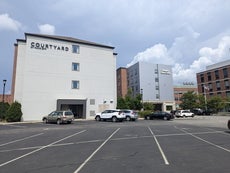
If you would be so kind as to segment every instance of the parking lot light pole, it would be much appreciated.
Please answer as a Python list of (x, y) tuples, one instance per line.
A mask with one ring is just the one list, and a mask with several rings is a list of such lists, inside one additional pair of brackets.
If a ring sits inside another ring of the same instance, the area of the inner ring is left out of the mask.
[(3, 94), (2, 101), (4, 104), (5, 91), (5, 87), (7, 80), (5, 78), (3, 81)]
[(142, 108), (142, 112), (144, 110), (143, 103), (143, 89), (141, 87), (141, 98)]

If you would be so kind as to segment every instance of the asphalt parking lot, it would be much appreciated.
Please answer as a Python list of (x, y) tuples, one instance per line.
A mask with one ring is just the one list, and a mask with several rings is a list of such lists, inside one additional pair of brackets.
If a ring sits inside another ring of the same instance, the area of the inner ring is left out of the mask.
[(120, 123), (89, 121), (80, 121), (76, 120), (73, 124), (64, 125), (48, 124), (43, 124), (42, 122), (32, 123), (0, 124), (0, 172), (9, 173), (15, 172), (20, 173), (82, 173), (116, 173), (120, 172), (124, 173), (128, 172), (137, 173), (143, 172), (170, 173), (228, 173), (230, 170), (230, 131), (226, 128), (227, 121), (230, 117), (214, 116), (197, 117), (191, 118), (185, 118), (175, 119), (171, 121), (155, 120), (139, 120), (136, 122), (124, 122)]

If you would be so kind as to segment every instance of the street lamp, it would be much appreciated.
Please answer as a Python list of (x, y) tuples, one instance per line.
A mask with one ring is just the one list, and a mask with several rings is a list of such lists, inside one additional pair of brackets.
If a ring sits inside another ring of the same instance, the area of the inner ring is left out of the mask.
[(5, 78), (3, 81), (3, 96), (2, 101), (4, 104), (5, 91), (5, 87), (7, 80)]
[(141, 87), (141, 97), (142, 109), (143, 111), (143, 89)]

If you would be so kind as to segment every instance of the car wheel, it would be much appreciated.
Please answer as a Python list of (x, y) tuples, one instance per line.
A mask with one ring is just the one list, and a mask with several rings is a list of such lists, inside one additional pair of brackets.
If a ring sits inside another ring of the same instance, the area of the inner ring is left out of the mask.
[(49, 123), (48, 122), (48, 121), (45, 117), (43, 120), (44, 125), (45, 124)]
[(150, 120), (150, 116), (147, 116), (146, 119), (149, 120)]
[(57, 121), (58, 126), (59, 125), (61, 124), (61, 120), (59, 118)]
[(168, 120), (168, 118), (166, 117), (163, 118), (164, 120)]
[(116, 122), (117, 121), (117, 117), (113, 116), (115, 117), (112, 117), (112, 122)]
[(127, 121), (131, 121), (131, 119), (128, 115), (126, 118)]
[(95, 120), (98, 121), (100, 121), (100, 119), (101, 121), (100, 116), (96, 116)]

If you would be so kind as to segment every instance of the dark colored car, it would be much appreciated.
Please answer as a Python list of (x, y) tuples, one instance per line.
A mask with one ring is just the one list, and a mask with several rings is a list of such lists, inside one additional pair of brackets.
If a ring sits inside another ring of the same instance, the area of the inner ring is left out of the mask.
[(175, 117), (171, 114), (167, 112), (157, 111), (159, 112), (155, 112), (147, 115), (146, 114), (144, 118), (147, 120), (158, 119), (169, 120), (174, 118)]
[(192, 112), (196, 115), (211, 115), (212, 113), (212, 111), (208, 109), (207, 110), (203, 110), (199, 108), (196, 108), (191, 111)]

